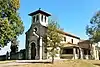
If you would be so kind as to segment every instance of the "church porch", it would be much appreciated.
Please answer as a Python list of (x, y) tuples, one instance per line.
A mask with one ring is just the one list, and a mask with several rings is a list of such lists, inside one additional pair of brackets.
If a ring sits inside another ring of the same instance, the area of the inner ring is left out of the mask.
[(74, 45), (66, 45), (68, 46), (64, 46), (61, 52), (61, 54), (60, 58), (65, 59), (79, 59), (80, 55), (79, 51), (79, 47), (78, 47)]

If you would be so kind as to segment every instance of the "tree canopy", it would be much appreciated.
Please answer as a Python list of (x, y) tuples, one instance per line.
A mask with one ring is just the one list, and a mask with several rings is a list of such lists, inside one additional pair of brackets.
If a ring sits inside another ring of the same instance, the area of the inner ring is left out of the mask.
[(88, 35), (90, 40), (92, 43), (96, 43), (100, 42), (100, 11), (98, 11), (92, 18), (90, 21), (90, 25), (87, 25), (86, 30), (87, 35)]
[(23, 23), (19, 15), (18, 10), (20, 7), (20, 0), (0, 0), (0, 45), (4, 46), (7, 45), (8, 42), (13, 40), (13, 39), (18, 37), (19, 35), (23, 33), (24, 29)]
[(54, 21), (51, 20), (48, 25), (47, 36), (47, 41), (46, 39), (47, 44), (47, 48), (51, 48), (49, 49), (47, 49), (47, 51), (52, 58), (52, 63), (54, 60), (55, 55), (56, 56), (57, 53), (58, 55), (58, 46), (59, 48), (63, 45), (61, 45), (62, 37), (60, 34), (59, 32), (58, 34), (58, 30), (60, 30), (60, 27), (58, 23)]

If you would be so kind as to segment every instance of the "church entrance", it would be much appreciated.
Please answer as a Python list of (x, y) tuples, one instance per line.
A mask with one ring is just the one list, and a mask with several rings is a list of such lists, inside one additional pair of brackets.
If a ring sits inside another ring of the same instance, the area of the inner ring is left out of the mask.
[(33, 43), (35, 42), (31, 43), (31, 59), (35, 59), (36, 53), (35, 43)]

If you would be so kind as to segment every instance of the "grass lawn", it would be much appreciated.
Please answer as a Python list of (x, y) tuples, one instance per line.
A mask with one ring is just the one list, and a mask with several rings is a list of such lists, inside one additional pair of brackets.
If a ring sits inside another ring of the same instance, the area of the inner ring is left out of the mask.
[(15, 62), (15, 60), (11, 60), (9, 61), (0, 61), (0, 64), (11, 63), (11, 62)]
[[(100, 67), (98, 65), (95, 66), (93, 63), (99, 63), (100, 64), (99, 62), (100, 62), (100, 61), (96, 62), (95, 60), (94, 61), (90, 61), (90, 60), (63, 60), (63, 61), (56, 61), (56, 62), (54, 62), (54, 64), (50, 64), (50, 63), (31, 63), (31, 64), (23, 64), (21, 65), (19, 64), (19, 65), (17, 64), (17, 65), (10, 65), (10, 66), (9, 65), (7, 67)], [(94, 62), (92, 63), (92, 62)], [(1, 67), (1, 66), (0, 67)]]

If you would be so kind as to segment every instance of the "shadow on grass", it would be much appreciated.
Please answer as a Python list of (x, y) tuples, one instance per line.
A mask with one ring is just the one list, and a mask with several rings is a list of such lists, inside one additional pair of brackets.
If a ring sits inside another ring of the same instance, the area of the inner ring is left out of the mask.
[(99, 66), (100, 66), (100, 64), (93, 64)]

